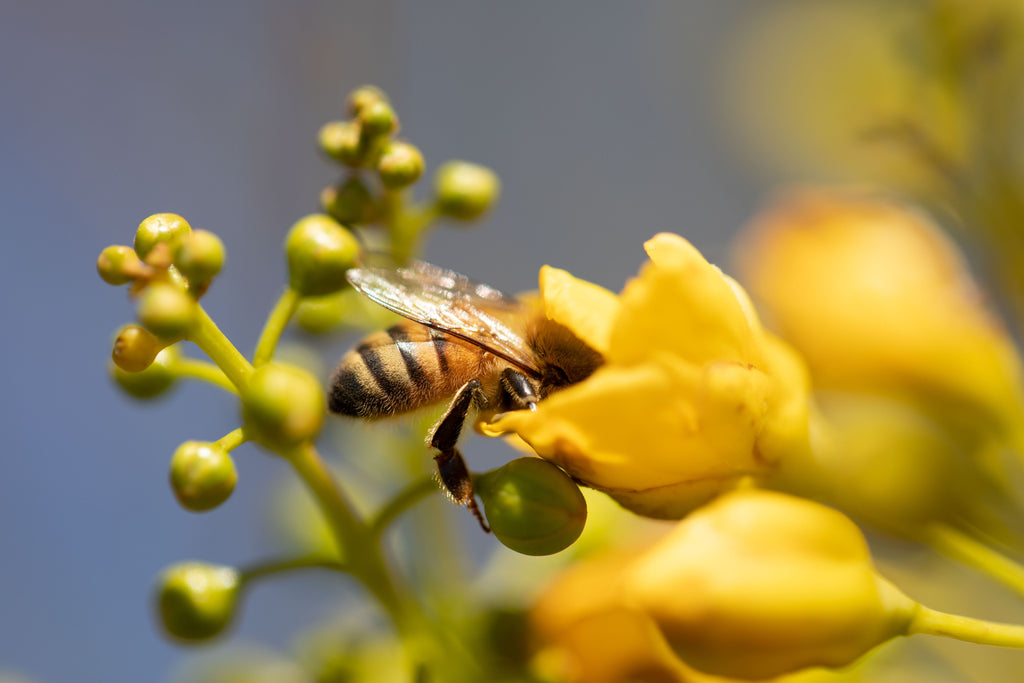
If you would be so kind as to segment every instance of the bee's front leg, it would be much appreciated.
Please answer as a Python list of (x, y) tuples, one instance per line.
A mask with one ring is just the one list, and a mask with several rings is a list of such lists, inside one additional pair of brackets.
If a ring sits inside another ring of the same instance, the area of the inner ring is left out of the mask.
[(444, 415), (434, 427), (428, 437), (428, 444), (439, 451), (435, 458), (440, 478), (448, 493), (456, 503), (468, 507), (486, 533), (490, 530), (475, 500), (471, 476), (464, 460), (456, 445), (463, 426), (471, 408), (475, 406), (479, 408), (484, 406), (486, 399), (479, 380), (473, 379), (462, 386), (456, 394)]

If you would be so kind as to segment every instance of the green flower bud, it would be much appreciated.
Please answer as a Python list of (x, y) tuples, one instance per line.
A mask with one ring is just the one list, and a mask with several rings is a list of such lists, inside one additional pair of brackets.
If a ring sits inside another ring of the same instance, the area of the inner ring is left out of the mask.
[(161, 395), (173, 385), (178, 375), (171, 369), (179, 354), (176, 346), (169, 346), (158, 353), (155, 359), (150, 365), (140, 372), (128, 372), (111, 363), (109, 367), (112, 377), (119, 387), (128, 394), (139, 399), (150, 399)]
[(100, 276), (106, 283), (113, 285), (121, 285), (126, 284), (134, 279), (141, 273), (142, 265), (136, 253), (131, 247), (120, 245), (112, 245), (105, 248), (101, 253), (97, 261), (97, 269)]
[(114, 343), (112, 353), (112, 360), (117, 367), (126, 372), (133, 373), (138, 373), (148, 368), (165, 345), (151, 333), (138, 325), (127, 325), (121, 329)]
[(141, 222), (136, 232), (134, 240), (134, 248), (139, 258), (145, 260), (156, 245), (164, 242), (173, 247), (176, 242), (192, 232), (188, 222), (179, 215), (171, 213), (158, 213), (148, 217)]
[(372, 104), (380, 102), (388, 103), (388, 99), (386, 95), (380, 88), (370, 85), (364, 85), (352, 91), (347, 98), (346, 108), (350, 115), (355, 116), (359, 115), (362, 110)]
[(138, 320), (148, 330), (160, 338), (174, 340), (182, 338), (188, 333), (196, 318), (196, 302), (190, 295), (174, 284), (159, 281), (147, 287), (138, 303), (137, 314)]
[(370, 192), (362, 181), (358, 177), (353, 176), (342, 183), (326, 187), (321, 193), (320, 198), (322, 209), (336, 220), (344, 224), (362, 224), (374, 221), (377, 211), (377, 207)]
[(304, 296), (320, 296), (339, 290), (347, 284), (345, 272), (355, 264), (359, 251), (359, 245), (355, 237), (332, 218), (323, 214), (314, 214), (301, 219), (293, 225), (286, 238), (285, 247), (289, 266), (290, 286)]
[(295, 314), (295, 321), (301, 328), (313, 334), (323, 334), (337, 327), (344, 319), (346, 307), (342, 291), (325, 296), (306, 298), (302, 300)]
[(186, 441), (175, 451), (171, 461), (169, 480), (176, 498), (183, 507), (194, 512), (201, 512), (213, 509), (228, 499), (234, 490), (237, 479), (237, 473), (232, 459), (226, 450), (217, 443)]
[(231, 623), (236, 610), (240, 578), (238, 572), (231, 567), (214, 565), (198, 562), (185, 562), (168, 567), (161, 575), (157, 584), (157, 607), (162, 624), (167, 634), (185, 641), (197, 641), (206, 640), (218, 635)]
[(398, 189), (409, 185), (416, 181), (422, 174), (424, 169), (424, 159), (419, 149), (407, 142), (391, 142), (385, 149), (377, 164), (377, 168), (380, 179), (385, 186), (392, 189)]
[(174, 255), (174, 262), (179, 271), (187, 278), (191, 287), (198, 288), (205, 286), (219, 273), (223, 266), (225, 258), (224, 245), (218, 236), (211, 232), (204, 230), (197, 230), (188, 235), (178, 243)]
[(387, 101), (380, 100), (370, 103), (359, 110), (358, 119), (362, 127), (362, 134), (370, 138), (380, 137), (389, 134), (398, 129), (398, 119), (391, 105)]
[(333, 121), (322, 126), (318, 135), (318, 142), (321, 149), (330, 157), (348, 166), (357, 167), (364, 163), (368, 149), (359, 124), (352, 121)]
[(527, 457), (515, 460), (502, 467), (483, 474), (476, 480), (475, 489), (482, 502), (492, 531), (502, 543), (511, 549), (526, 555), (546, 555), (560, 552), (573, 543), (581, 535), (586, 519), (586, 502), (577, 485), (558, 467), (542, 459)]
[(272, 449), (287, 449), (314, 438), (320, 430), (325, 412), (325, 401), (323, 389), (313, 375), (297, 367), (276, 363), (270, 363), (255, 369), (242, 395), (242, 413), (244, 422), (253, 432), (257, 440)]
[(471, 220), (479, 217), (497, 201), (500, 193), (500, 183), (496, 174), (486, 167), (462, 161), (450, 161), (442, 165), (435, 174), (435, 191), (438, 210), (444, 215), (461, 220)]

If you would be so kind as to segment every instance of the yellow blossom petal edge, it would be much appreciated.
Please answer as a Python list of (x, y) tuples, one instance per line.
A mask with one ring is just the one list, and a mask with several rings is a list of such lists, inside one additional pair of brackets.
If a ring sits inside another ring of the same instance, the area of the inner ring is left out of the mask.
[(539, 284), (547, 318), (566, 326), (576, 336), (598, 352), (607, 354), (613, 321), (619, 310), (619, 302), (615, 294), (597, 285), (574, 277), (566, 271), (545, 265), (540, 271)]
[(620, 311), (614, 322), (607, 356), (611, 362), (630, 364), (643, 361), (656, 351), (665, 351), (698, 363), (713, 360), (728, 360), (757, 364), (760, 360), (755, 335), (743, 306), (719, 270), (708, 262), (690, 243), (678, 235), (661, 233), (644, 244), (652, 260), (643, 266), (638, 277), (628, 283), (620, 296)]

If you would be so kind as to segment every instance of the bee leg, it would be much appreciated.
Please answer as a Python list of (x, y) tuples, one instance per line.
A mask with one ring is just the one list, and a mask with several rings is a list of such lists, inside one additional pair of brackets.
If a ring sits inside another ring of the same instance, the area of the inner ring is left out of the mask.
[(477, 504), (474, 496), (471, 475), (461, 454), (455, 446), (470, 410), (473, 406), (482, 407), (486, 400), (479, 380), (473, 379), (466, 383), (456, 394), (444, 415), (432, 430), (428, 438), (429, 445), (441, 451), (434, 457), (441, 481), (448, 493), (456, 503), (468, 507), (486, 533), (490, 530)]
[(538, 399), (533, 384), (528, 377), (516, 369), (510, 367), (504, 369), (501, 374), (501, 384), (506, 396), (510, 398), (513, 403), (512, 407), (516, 409), (527, 408), (535, 411)]

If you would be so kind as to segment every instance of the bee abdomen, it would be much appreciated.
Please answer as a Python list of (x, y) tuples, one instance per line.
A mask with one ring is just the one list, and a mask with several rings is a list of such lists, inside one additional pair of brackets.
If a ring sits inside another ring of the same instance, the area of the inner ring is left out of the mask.
[(437, 402), (451, 392), (452, 378), (448, 371), (449, 357), (456, 347), (464, 349), (461, 345), (452, 344), (447, 337), (423, 326), (401, 323), (385, 331), (372, 334), (343, 357), (331, 380), (329, 396), (329, 407), (332, 412), (355, 417), (380, 417), (405, 412)]

